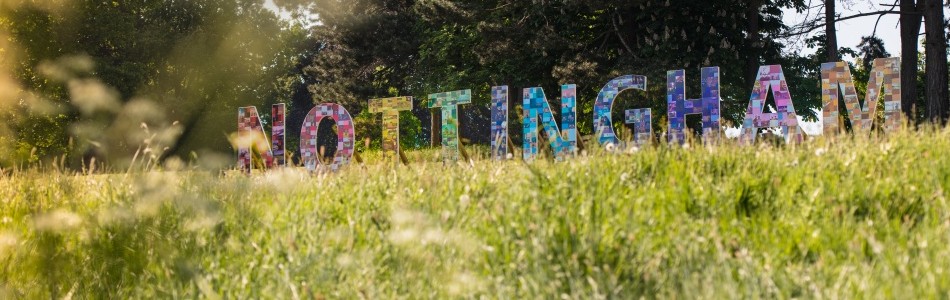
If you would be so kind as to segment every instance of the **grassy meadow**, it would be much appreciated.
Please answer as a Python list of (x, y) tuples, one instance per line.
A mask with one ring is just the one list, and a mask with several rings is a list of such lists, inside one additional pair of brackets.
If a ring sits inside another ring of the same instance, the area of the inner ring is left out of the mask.
[(233, 172), (211, 172), (181, 164), (104, 174), (78, 174), (44, 169), (3, 170), (0, 182), (0, 298), (34, 299), (53, 298), (351, 299), (488, 298), (512, 299), (699, 298), (947, 298), (950, 292), (950, 130), (924, 130), (885, 137), (818, 139), (794, 147), (765, 143), (755, 146), (657, 146), (619, 154), (589, 153), (567, 162), (475, 162), (443, 167), (433, 150), (409, 154), (416, 163), (394, 169), (378, 163), (355, 164), (338, 174), (312, 176), (294, 168), (246, 176)]

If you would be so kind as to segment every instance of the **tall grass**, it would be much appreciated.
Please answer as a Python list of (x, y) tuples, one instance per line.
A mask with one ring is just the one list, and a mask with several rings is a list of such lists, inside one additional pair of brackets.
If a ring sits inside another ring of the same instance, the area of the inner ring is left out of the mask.
[(950, 175), (950, 130), (924, 130), (879, 138), (821, 139), (798, 145), (652, 147), (624, 154), (590, 153), (564, 163), (481, 162), (444, 166), (432, 158), (437, 152), (415, 154), (427, 161), (393, 169), (381, 164), (354, 165), (338, 174), (312, 176), (294, 168), (246, 176), (231, 172), (223, 174), (192, 169), (89, 175), (25, 170), (0, 173), (0, 298), (267, 298), (290, 299), (355, 298), (673, 298), (943, 298), (950, 295), (950, 208), (946, 199)]

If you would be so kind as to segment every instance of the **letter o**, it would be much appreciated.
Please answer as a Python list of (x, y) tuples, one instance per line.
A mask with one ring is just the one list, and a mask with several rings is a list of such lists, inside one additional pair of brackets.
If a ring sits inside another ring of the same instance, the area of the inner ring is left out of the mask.
[[(337, 171), (349, 163), (353, 156), (355, 149), (355, 130), (352, 118), (348, 111), (341, 105), (333, 103), (325, 103), (316, 106), (308, 113), (303, 123), (301, 130), (300, 151), (303, 163), (306, 168), (312, 172), (329, 170), (332, 171)], [(338, 135), (336, 152), (332, 162), (328, 163), (324, 162), (317, 145), (319, 125), (323, 119), (329, 117), (336, 122)]]

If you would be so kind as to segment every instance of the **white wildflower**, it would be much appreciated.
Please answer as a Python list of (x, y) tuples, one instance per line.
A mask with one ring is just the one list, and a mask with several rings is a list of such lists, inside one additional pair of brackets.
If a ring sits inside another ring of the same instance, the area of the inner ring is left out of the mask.
[(79, 227), (82, 223), (81, 217), (73, 213), (63, 210), (57, 210), (40, 216), (39, 216), (34, 219), (34, 228), (39, 231), (64, 232)]
[(18, 240), (16, 236), (12, 233), (4, 232), (0, 232), (0, 257), (3, 257), (7, 251), (14, 248), (18, 244)]

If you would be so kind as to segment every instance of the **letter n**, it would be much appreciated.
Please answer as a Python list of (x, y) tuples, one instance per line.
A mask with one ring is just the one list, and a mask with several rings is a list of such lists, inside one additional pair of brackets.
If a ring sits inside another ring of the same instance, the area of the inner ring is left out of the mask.
[(561, 85), (562, 96), (561, 113), (561, 125), (563, 130), (558, 128), (549, 104), (541, 87), (524, 89), (523, 100), (523, 126), (524, 131), (523, 156), (526, 161), (534, 160), (539, 154), (539, 133), (538, 122), (542, 124), (545, 135), (549, 141), (556, 160), (562, 160), (576, 152), (577, 146), (576, 115), (576, 85)]
[[(878, 106), (878, 101), (881, 97), (880, 91), (883, 87), (884, 109), (884, 124), (880, 125), (884, 132), (891, 132), (900, 128), (902, 115), (901, 110), (900, 57), (874, 59), (864, 104), (860, 104), (849, 66), (844, 62), (823, 63), (821, 67), (824, 135), (831, 135), (839, 132), (839, 99), (843, 99), (854, 132), (869, 133), (874, 123)], [(842, 93), (844, 98), (839, 98)]]
[(272, 107), (272, 127), (271, 144), (267, 144), (267, 137), (264, 131), (257, 108), (253, 106), (239, 108), (238, 115), (238, 139), (236, 143), (238, 152), (238, 166), (244, 173), (250, 173), (254, 166), (253, 161), (254, 153), (258, 153), (265, 163), (262, 166), (269, 168), (285, 165), (286, 161), (285, 148), (285, 128), (286, 104), (274, 104)]

